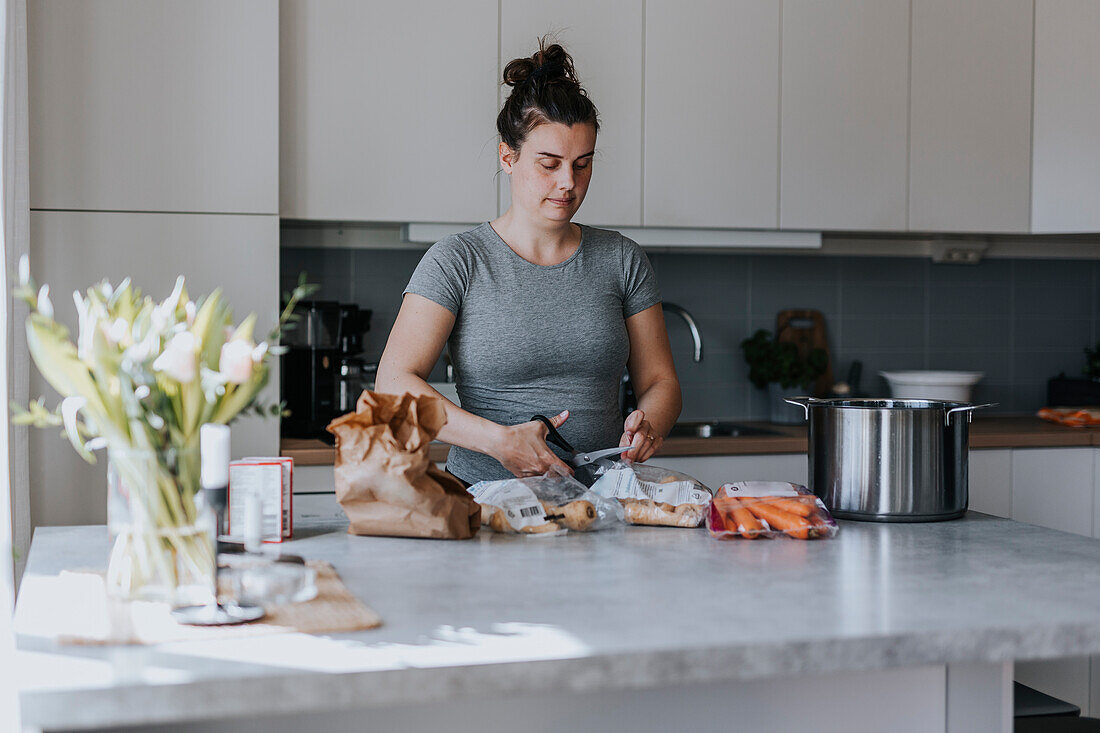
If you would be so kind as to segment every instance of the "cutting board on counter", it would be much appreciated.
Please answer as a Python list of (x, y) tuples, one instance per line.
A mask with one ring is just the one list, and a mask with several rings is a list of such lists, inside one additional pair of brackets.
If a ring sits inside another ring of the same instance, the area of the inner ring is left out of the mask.
[(828, 345), (826, 328), (824, 316), (820, 311), (808, 309), (789, 309), (778, 312), (776, 322), (776, 341), (794, 343), (798, 349), (799, 355), (804, 358), (812, 349), (819, 348), (825, 351), (827, 359), (826, 371), (817, 379), (814, 388), (814, 396), (828, 395), (831, 391), (834, 383), (832, 363)]

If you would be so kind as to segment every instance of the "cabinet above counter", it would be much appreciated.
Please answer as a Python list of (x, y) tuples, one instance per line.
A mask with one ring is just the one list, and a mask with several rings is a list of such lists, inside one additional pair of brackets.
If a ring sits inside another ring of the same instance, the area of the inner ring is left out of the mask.
[[(770, 230), (1008, 234), (1096, 232), (1097, 220), (1087, 203), (1100, 192), (1095, 163), (1100, 154), (1100, 136), (1080, 133), (1096, 113), (1090, 73), (1100, 16), (1086, 0), (1056, 4), (1047, 0), (972, 0), (961, 5), (940, 0), (842, 0), (824, 5), (801, 0), (780, 4), (759, 0), (678, 4), (665, 0), (618, 0), (595, 12), (590, 3), (509, 3), (502, 9), (480, 0), (458, 10), (437, 0), (411, 11), (375, 1), (313, 4), (292, 0), (280, 6), (280, 213), (284, 218), (354, 222), (483, 222), (508, 208), (508, 180), (498, 172), (493, 118), (504, 98), (498, 75), (509, 59), (533, 51), (535, 37), (549, 31), (575, 55), (580, 78), (599, 108), (601, 123), (596, 179), (581, 216), (592, 225)], [(462, 83), (424, 85), (444, 70)], [(416, 150), (414, 164), (401, 156)], [(434, 112), (447, 109), (446, 123)]]
[[(970, 444), (971, 449), (1073, 447), (1100, 446), (1100, 432), (1084, 428), (1071, 428), (1053, 424), (1031, 416), (976, 418), (971, 425)], [(806, 453), (807, 448), (807, 428), (803, 425), (786, 426), (763, 422), (745, 422), (738, 424), (771, 431), (775, 434), (700, 438), (677, 437), (667, 439), (656, 457), (716, 456), (786, 454)], [(335, 450), (320, 440), (285, 438), (281, 441), (281, 455), (294, 458), (298, 466), (332, 465)], [(435, 462), (445, 461), (449, 447), (446, 443), (435, 442), (430, 449), (430, 459)]]

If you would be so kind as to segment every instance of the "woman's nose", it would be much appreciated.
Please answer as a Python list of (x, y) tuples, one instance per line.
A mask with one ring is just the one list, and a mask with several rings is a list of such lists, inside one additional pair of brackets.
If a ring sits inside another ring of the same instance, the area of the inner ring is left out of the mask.
[(560, 190), (567, 191), (574, 189), (574, 176), (572, 171), (563, 167), (563, 172), (559, 175), (558, 186)]

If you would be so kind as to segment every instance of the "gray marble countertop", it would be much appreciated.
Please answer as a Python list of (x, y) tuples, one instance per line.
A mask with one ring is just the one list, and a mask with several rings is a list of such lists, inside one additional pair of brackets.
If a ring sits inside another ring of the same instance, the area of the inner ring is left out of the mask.
[[(1100, 541), (973, 513), (963, 520), (930, 524), (871, 524), (843, 522), (838, 537), (823, 541), (715, 541), (704, 531), (631, 527), (598, 533), (545, 537), (485, 535), (459, 542), (349, 536), (339, 529), (309, 528), (285, 550), (333, 563), (350, 589), (380, 613), (386, 625), (373, 631), (318, 637), (291, 634), (226, 641), (135, 647), (75, 647), (24, 634), (17, 636), (23, 723), (47, 727), (77, 727), (408, 704), (523, 691), (589, 691), (919, 665), (1058, 657), (1100, 652)], [(55, 527), (36, 530), (25, 577), (57, 574), (61, 569), (104, 565), (109, 547), (104, 527)]]

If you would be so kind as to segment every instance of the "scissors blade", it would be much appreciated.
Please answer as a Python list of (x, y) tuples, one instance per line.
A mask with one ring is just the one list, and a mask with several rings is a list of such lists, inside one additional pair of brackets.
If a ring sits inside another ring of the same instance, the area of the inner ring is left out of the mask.
[(582, 466), (590, 464), (599, 459), (610, 456), (617, 455), (630, 450), (632, 446), (622, 446), (620, 447), (610, 448), (587, 453), (579, 453), (574, 456), (571, 461), (574, 466)]

